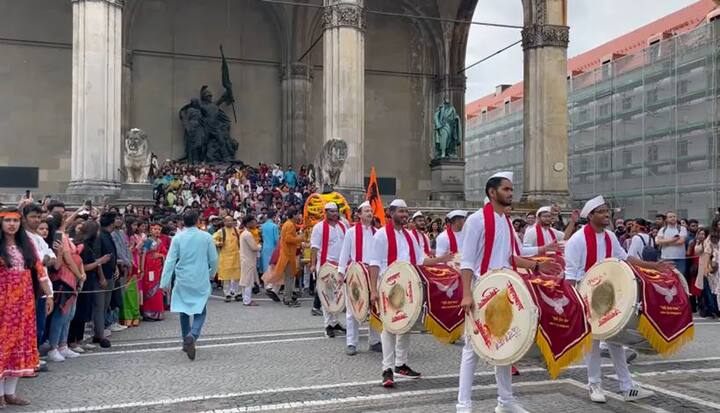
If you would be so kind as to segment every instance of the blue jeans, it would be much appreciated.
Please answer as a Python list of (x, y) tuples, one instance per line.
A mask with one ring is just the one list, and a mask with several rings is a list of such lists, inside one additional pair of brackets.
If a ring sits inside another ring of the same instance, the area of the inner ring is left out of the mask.
[(180, 313), (181, 334), (184, 339), (190, 333), (196, 341), (199, 337), (206, 318), (207, 312), (207, 307), (204, 308), (202, 313), (193, 315), (192, 325), (191, 327), (190, 320), (191, 315)]
[(67, 344), (67, 341), (70, 324), (75, 314), (76, 308), (76, 304), (75, 302), (66, 314), (62, 314), (59, 308), (54, 311), (51, 316), (51, 321), (48, 340), (52, 349), (58, 348), (59, 344)]
[(704, 277), (704, 284), (702, 294), (702, 299), (704, 307), (705, 316), (720, 315), (720, 311), (718, 307), (718, 303), (716, 295), (712, 293), (709, 284), (708, 279)]
[(677, 270), (686, 277), (686, 281), (687, 280), (687, 276), (686, 271), (687, 260), (684, 258), (680, 259), (672, 259), (668, 261), (670, 261), (674, 264)]
[(37, 340), (38, 346), (44, 342), (45, 337), (45, 328), (47, 316), (46, 311), (46, 299), (38, 296), (35, 303), (36, 305), (36, 318)]

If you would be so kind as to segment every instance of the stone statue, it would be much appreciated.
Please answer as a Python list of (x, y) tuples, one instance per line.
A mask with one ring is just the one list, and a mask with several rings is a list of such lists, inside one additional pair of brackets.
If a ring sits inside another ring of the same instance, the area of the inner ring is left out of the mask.
[(142, 129), (134, 128), (127, 132), (124, 141), (124, 153), (125, 183), (149, 183), (148, 178), (152, 161), (148, 143), (148, 136)]
[(212, 100), (213, 96), (205, 84), (200, 90), (200, 99), (194, 98), (180, 110), (179, 115), (185, 131), (186, 157), (190, 163), (204, 162), (229, 162), (234, 160), (238, 144), (230, 135), (230, 120), (226, 113)]
[(324, 143), (323, 147), (316, 157), (314, 162), (316, 170), (316, 186), (321, 192), (332, 191), (334, 187), (338, 182), (348, 154), (348, 149), (347, 144), (344, 140), (338, 139), (330, 139)]
[(434, 159), (438, 159), (458, 156), (458, 148), (462, 141), (461, 119), (455, 109), (450, 103), (449, 99), (445, 98), (443, 104), (439, 106), (434, 115), (434, 127), (435, 133), (434, 142), (435, 146)]

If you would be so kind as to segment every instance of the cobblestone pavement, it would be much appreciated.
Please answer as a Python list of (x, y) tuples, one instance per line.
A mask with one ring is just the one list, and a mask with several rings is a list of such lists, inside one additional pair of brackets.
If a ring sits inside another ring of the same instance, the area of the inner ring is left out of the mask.
[[(388, 390), (379, 386), (381, 354), (368, 352), (365, 337), (361, 335), (361, 352), (353, 357), (345, 356), (345, 337), (330, 339), (323, 336), (322, 317), (310, 316), (311, 300), (303, 300), (301, 308), (289, 309), (268, 300), (259, 300), (259, 307), (247, 307), (213, 298), (209, 304), (208, 319), (198, 346), (198, 359), (191, 363), (180, 350), (179, 325), (176, 315), (170, 314), (163, 322), (143, 323), (140, 327), (113, 334), (111, 349), (89, 353), (75, 360), (50, 364), (50, 371), (34, 379), (21, 380), (17, 393), (32, 400), (32, 406), (5, 410), (12, 412), (74, 412), (78, 411), (129, 412), (220, 412), (224, 413), (266, 411), (326, 412), (368, 412), (399, 413), (427, 411), (434, 413), (454, 412), (461, 346), (441, 344), (427, 334), (414, 334), (411, 340), (410, 365), (424, 374), (421, 380), (396, 382), (396, 389)], [(586, 372), (582, 365), (573, 366), (557, 380), (551, 381), (543, 369), (535, 366), (522, 367), (522, 376), (515, 378), (515, 391), (524, 406), (533, 413), (594, 412), (720, 412), (720, 322), (697, 320), (696, 340), (671, 359), (641, 356), (630, 366), (636, 380), (657, 393), (641, 403), (628, 404), (621, 401), (611, 365), (605, 366), (605, 389), (611, 393), (606, 405), (591, 404), (585, 388)], [(476, 412), (492, 412), (495, 405), (494, 377), (488, 367), (478, 367), (473, 396)]]

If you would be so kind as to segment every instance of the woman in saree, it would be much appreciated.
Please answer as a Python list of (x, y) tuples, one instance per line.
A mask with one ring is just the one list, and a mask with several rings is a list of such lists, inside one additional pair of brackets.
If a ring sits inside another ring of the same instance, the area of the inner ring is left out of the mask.
[(159, 223), (152, 223), (150, 227), (150, 235), (142, 244), (140, 264), (140, 272), (142, 275), (142, 282), (143, 300), (142, 309), (143, 319), (149, 321), (159, 321), (163, 319), (164, 308), (163, 293), (160, 287), (160, 276), (162, 272), (165, 258), (167, 255), (167, 251), (162, 242), (161, 238), (162, 225)]

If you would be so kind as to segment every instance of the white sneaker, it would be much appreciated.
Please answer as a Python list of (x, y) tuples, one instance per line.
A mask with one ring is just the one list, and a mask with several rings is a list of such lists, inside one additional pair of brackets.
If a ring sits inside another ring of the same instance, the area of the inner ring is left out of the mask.
[(93, 350), (97, 349), (97, 346), (94, 344), (87, 342), (89, 343), (83, 344), (81, 348), (82, 348), (85, 350)]
[(495, 413), (531, 413), (523, 408), (519, 403), (515, 402), (510, 402), (512, 403), (502, 404), (498, 403), (495, 409)]
[(85, 353), (85, 350), (80, 346), (75, 346), (70, 348), (73, 352), (77, 354), (81, 354)]
[(50, 361), (57, 362), (65, 362), (65, 357), (56, 349), (52, 349), (54, 350), (49, 351), (47, 355), (47, 359)]
[(623, 392), (623, 400), (626, 402), (632, 402), (646, 398), (654, 395), (655, 393), (652, 391), (644, 389), (637, 385), (629, 390)]
[(77, 353), (67, 347), (63, 347), (59, 349), (59, 352), (64, 358), (69, 359), (76, 358), (80, 356), (81, 355)]
[(592, 402), (599, 403), (606, 403), (607, 401), (604, 391), (600, 384), (589, 384), (589, 388), (590, 398)]
[(107, 338), (111, 336), (112, 332), (110, 329), (105, 329), (104, 332), (104, 337)]
[(110, 331), (113, 332), (123, 331), (123, 330), (127, 329), (127, 327), (119, 324), (117, 323), (113, 323), (109, 328)]

